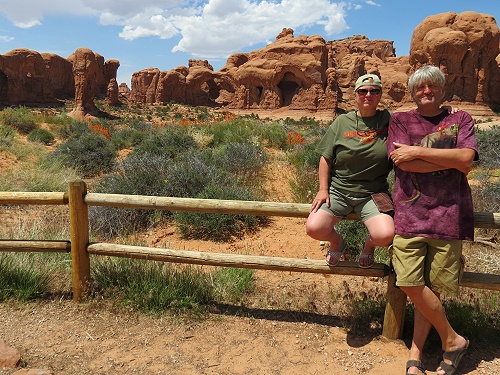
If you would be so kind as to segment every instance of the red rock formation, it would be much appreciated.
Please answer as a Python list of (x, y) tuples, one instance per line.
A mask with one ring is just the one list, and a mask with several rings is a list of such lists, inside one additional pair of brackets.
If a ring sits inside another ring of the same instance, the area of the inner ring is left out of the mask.
[[(0, 105), (33, 105), (56, 104), (61, 100), (75, 98), (75, 82), (74, 69), (75, 53), (66, 59), (57, 55), (48, 53), (40, 53), (25, 49), (15, 49), (0, 56)], [(91, 58), (95, 63), (90, 71), (86, 72), (86, 62), (81, 66), (77, 67), (78, 76), (87, 76), (89, 83), (93, 88), (93, 96), (104, 98), (108, 93), (108, 85), (112, 78), (116, 79), (119, 62), (112, 59), (105, 62), (103, 57), (88, 50)], [(82, 108), (91, 108), (92, 104), (85, 104)], [(84, 99), (93, 102), (93, 97)], [(78, 98), (80, 104), (82, 98)], [(77, 64), (82, 65), (80, 60)]]
[(40, 53), (45, 63), (46, 69), (46, 74), (51, 86), (55, 98), (60, 99), (64, 99), (73, 98), (74, 94), (74, 80), (71, 62), (57, 55), (49, 53)]
[(491, 16), (470, 12), (460, 14), (446, 13), (426, 18), (415, 30), (412, 40), (410, 56), (397, 57), (392, 41), (375, 40), (371, 41), (364, 36), (358, 35), (341, 40), (327, 42), (320, 36), (300, 36), (295, 38), (291, 29), (283, 29), (274, 42), (264, 48), (248, 53), (235, 53), (229, 57), (225, 66), (216, 73), (206, 61), (190, 60), (189, 67), (182, 67), (166, 72), (148, 69), (135, 73), (132, 80), (132, 99), (144, 103), (164, 102), (173, 100), (193, 105), (217, 105), (232, 108), (248, 109), (252, 108), (271, 109), (287, 106), (291, 109), (326, 110), (344, 111), (354, 107), (352, 89), (355, 79), (365, 73), (375, 73), (381, 76), (384, 86), (381, 105), (390, 108), (411, 102), (406, 83), (411, 72), (424, 64), (437, 64), (448, 76), (448, 100), (455, 99), (493, 107), (500, 105), (500, 77), (499, 34), (495, 19)]
[(67, 58), (72, 64), (75, 91), (74, 98), (74, 107), (72, 111), (69, 115), (75, 119), (83, 120), (89, 116), (97, 116), (98, 110), (94, 103), (95, 97), (104, 97), (108, 98), (108, 104), (113, 105), (118, 103), (118, 87), (116, 81), (117, 70), (120, 63), (116, 60), (110, 60), (105, 63), (104, 58), (100, 55), (87, 48), (77, 48), (77, 50)]
[(7, 105), (34, 104), (41, 103), (45, 104), (55, 102), (55, 98), (47, 74), (45, 62), (41, 55), (38, 52), (26, 49), (15, 49), (0, 56), (0, 104)]
[(498, 62), (500, 34), (498, 26), (493, 16), (471, 12), (466, 12), (459, 14), (449, 12), (428, 17), (414, 30), (410, 50), (410, 64), (413, 70), (425, 64), (438, 65), (447, 76), (447, 94), (446, 99), (450, 100), (454, 97), (459, 100), (468, 102), (485, 103), (492, 105), (500, 105), (500, 66)]
[(106, 97), (106, 105), (109, 106), (116, 106), (120, 104), (119, 97), (119, 88), (117, 82), (115, 78), (111, 78), (109, 82)]

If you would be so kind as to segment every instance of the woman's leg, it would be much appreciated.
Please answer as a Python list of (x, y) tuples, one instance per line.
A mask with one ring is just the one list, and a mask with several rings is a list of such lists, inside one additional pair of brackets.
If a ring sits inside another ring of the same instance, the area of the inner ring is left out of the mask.
[(338, 249), (338, 248), (342, 241), (342, 236), (335, 231), (334, 227), (342, 218), (337, 217), (328, 212), (320, 209), (315, 212), (311, 212), (306, 222), (306, 233), (311, 237), (317, 240), (330, 242), (332, 249)]
[[(385, 214), (379, 214), (365, 221), (364, 223), (368, 230), (369, 234), (368, 238), (366, 239), (362, 253), (368, 255), (373, 255), (376, 246), (384, 247), (389, 246), (392, 242), (394, 237), (395, 231), (393, 218), (389, 215)], [(361, 255), (359, 262), (362, 267), (369, 267), (373, 262), (373, 258)]]

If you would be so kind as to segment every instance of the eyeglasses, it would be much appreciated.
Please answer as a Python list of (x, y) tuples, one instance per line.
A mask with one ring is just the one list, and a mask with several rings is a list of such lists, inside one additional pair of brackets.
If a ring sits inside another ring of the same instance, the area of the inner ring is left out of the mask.
[(357, 93), (363, 96), (367, 95), (369, 93), (372, 95), (378, 95), (381, 93), (381, 89), (380, 89), (374, 88), (376, 89), (359, 89), (358, 88)]

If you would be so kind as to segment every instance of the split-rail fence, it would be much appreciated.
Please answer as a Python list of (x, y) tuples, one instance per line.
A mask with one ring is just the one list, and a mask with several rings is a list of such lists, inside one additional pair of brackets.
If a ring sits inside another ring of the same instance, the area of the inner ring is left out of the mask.
[[(11, 252), (70, 252), (72, 262), (72, 284), (73, 300), (78, 301), (87, 294), (90, 277), (90, 255), (110, 256), (151, 260), (167, 262), (281, 271), (377, 277), (383, 277), (387, 279), (386, 305), (382, 335), (390, 339), (402, 338), (402, 334), (407, 297), (401, 290), (394, 286), (395, 276), (388, 265), (379, 263), (368, 269), (362, 269), (354, 262), (341, 262), (335, 267), (328, 267), (323, 260), (230, 254), (123, 245), (101, 242), (89, 243), (89, 206), (101, 206), (121, 208), (200, 212), (205, 213), (240, 214), (264, 216), (308, 217), (310, 205), (306, 204), (200, 199), (149, 196), (88, 193), (86, 185), (82, 180), (69, 182), (68, 192), (0, 192), (0, 205), (68, 205), (69, 209), (70, 241), (18, 240), (0, 239), (0, 251)], [(475, 288), (500, 291), (500, 275), (470, 272), (465, 272), (461, 281), (461, 286)], [(476, 228), (500, 229), (500, 213), (474, 212), (474, 224)]]

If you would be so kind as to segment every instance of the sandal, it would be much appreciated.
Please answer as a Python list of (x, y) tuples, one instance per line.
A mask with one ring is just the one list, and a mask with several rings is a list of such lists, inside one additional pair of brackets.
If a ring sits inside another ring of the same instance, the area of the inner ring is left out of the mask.
[[(375, 261), (374, 258), (374, 254), (367, 254), (363, 252), (360, 255), (358, 262), (358, 265), (362, 268), (370, 268), (374, 265)], [(362, 259), (366, 259), (369, 261), (363, 265), (361, 262)]]
[(416, 375), (408, 373), (408, 369), (411, 367), (417, 367), (420, 372), (424, 375), (426, 375), (425, 368), (424, 364), (421, 361), (417, 360), (408, 360), (406, 363), (406, 375)]
[[(332, 267), (337, 265), (340, 259), (344, 253), (347, 246), (347, 244), (343, 239), (337, 251), (332, 251), (331, 246), (325, 255), (325, 260), (328, 265)], [(328, 261), (328, 256), (330, 256), (330, 261)]]
[(443, 358), (450, 360), (452, 364), (448, 364), (442, 360), (439, 367), (444, 371), (446, 375), (451, 375), (455, 374), (461, 361), (467, 350), (469, 345), (469, 340), (465, 337), (466, 343), (466, 347), (458, 349), (454, 351), (448, 352), (443, 352)]

